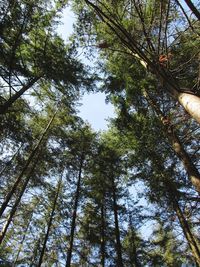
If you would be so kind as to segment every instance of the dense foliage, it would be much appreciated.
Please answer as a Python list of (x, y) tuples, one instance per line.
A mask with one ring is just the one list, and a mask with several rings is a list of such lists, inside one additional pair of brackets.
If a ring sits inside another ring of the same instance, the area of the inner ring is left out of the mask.
[[(0, 3), (0, 129), (0, 151), (0, 266), (84, 266), (151, 267), (200, 266), (199, 208), (200, 198), (200, 149), (199, 145), (200, 127), (200, 65), (199, 61), (200, 17), (198, 1), (160, 0), (67, 1), (53, 0), (6, 0)], [(114, 105), (116, 112), (115, 118), (111, 119), (108, 131), (96, 132), (76, 114), (82, 95), (87, 92), (104, 92), (107, 100)], [(63, 10), (68, 6), (72, 7), (76, 21), (73, 35), (65, 42), (58, 34), (57, 30)], [(93, 60), (90, 66), (85, 65), (88, 58)]]

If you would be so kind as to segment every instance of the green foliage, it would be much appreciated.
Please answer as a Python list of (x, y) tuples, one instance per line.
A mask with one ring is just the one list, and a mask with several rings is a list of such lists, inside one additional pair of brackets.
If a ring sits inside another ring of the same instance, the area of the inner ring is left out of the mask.
[[(198, 166), (199, 162), (198, 126), (183, 111), (169, 95), (169, 86), (164, 79), (158, 79), (156, 69), (166, 74), (170, 82), (174, 82), (174, 77), (180, 88), (187, 89), (193, 94), (199, 94), (198, 71), (198, 22), (192, 17), (187, 20), (176, 1), (159, 1), (153, 0), (139, 1), (90, 1), (70, 1), (77, 18), (74, 35), (69, 38), (67, 45), (56, 32), (61, 13), (69, 1), (26, 0), (4, 1), (2, 5), (0, 48), (0, 83), (2, 91), (0, 102), (1, 108), (26, 85), (28, 89), (7, 108), (5, 114), (0, 114), (0, 145), (1, 153), (0, 204), (2, 205), (9, 191), (12, 195), (0, 220), (1, 230), (12, 217), (0, 248), (0, 257), (3, 264), (38, 266), (44, 244), (43, 266), (65, 266), (70, 242), (74, 233), (73, 240), (71, 266), (117, 266), (121, 260), (125, 267), (162, 266), (179, 266), (183, 263), (194, 262), (195, 251), (190, 249), (195, 239), (198, 248), (197, 234), (199, 227), (199, 198), (187, 177), (187, 173), (183, 166), (184, 160), (177, 157), (169, 137), (177, 134), (192, 163)], [(92, 90), (104, 92), (107, 100), (115, 106), (116, 117), (111, 119), (108, 131), (97, 133), (77, 115), (78, 102), (82, 93)], [(84, 49), (85, 57), (96, 56), (92, 67), (86, 67), (78, 57), (80, 47)], [(172, 53), (171, 59), (163, 65), (158, 62), (159, 55)], [(144, 58), (154, 64), (144, 68), (140, 61)], [(61, 178), (58, 199), (55, 198), (58, 188), (58, 182)], [(148, 94), (156, 104), (152, 105), (147, 96)], [(28, 165), (27, 163), (34, 149), (36, 150)], [(17, 202), (16, 211), (11, 213)], [(16, 184), (16, 177), (22, 177)], [(44, 131), (49, 122), (51, 126)], [(54, 113), (56, 117), (50, 122)], [(106, 48), (100, 47), (103, 42)]]

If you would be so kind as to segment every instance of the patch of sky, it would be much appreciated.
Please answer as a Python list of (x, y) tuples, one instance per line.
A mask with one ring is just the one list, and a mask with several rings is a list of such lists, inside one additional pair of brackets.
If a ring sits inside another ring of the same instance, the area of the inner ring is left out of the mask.
[[(80, 102), (79, 113), (78, 115), (90, 124), (94, 130), (98, 131), (103, 130), (107, 130), (108, 128), (108, 119), (114, 117), (114, 108), (112, 104), (108, 103), (105, 102), (106, 97), (104, 93), (97, 92), (99, 93), (88, 93), (84, 94)], [(63, 11), (61, 21), (61, 25), (58, 26), (58, 32), (67, 43), (69, 37), (73, 32), (73, 24), (74, 24), (76, 20), (75, 16), (71, 10), (69, 6), (67, 6)], [(80, 53), (80, 60), (87, 65), (87, 64), (92, 65), (93, 59), (91, 61), (83, 57), (83, 53)]]

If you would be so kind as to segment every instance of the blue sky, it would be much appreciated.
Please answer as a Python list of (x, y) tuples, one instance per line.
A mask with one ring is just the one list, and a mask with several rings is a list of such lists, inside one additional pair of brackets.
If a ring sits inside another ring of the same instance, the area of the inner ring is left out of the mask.
[[(105, 94), (101, 93), (91, 94), (93, 93), (89, 94), (85, 94), (81, 102), (82, 105), (79, 108), (80, 111), (79, 116), (90, 123), (93, 129), (97, 131), (102, 130), (106, 130), (107, 128), (108, 121), (106, 120), (110, 117), (114, 117), (114, 107), (110, 104), (106, 104), (105, 101)], [(70, 34), (72, 34), (73, 30), (73, 23), (75, 23), (75, 17), (73, 13), (71, 11), (69, 7), (67, 7), (63, 12), (62, 20), (62, 25), (59, 25), (58, 29), (58, 33), (61, 34), (62, 37), (66, 42)]]

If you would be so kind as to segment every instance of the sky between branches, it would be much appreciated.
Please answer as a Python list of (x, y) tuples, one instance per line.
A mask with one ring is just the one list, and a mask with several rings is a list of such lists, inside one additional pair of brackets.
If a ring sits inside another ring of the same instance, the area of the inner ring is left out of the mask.
[[(85, 94), (82, 99), (81, 103), (82, 105), (78, 108), (80, 112), (78, 115), (83, 119), (91, 124), (92, 128), (97, 131), (101, 130), (105, 130), (107, 129), (108, 121), (107, 122), (108, 117), (112, 118), (114, 115), (114, 108), (110, 103), (106, 104), (105, 101), (105, 94), (103, 93), (91, 93), (89, 94)], [(63, 15), (61, 20), (62, 24), (63, 25), (59, 25), (58, 29), (58, 33), (62, 36), (62, 38), (66, 41), (70, 35), (73, 31), (73, 23), (75, 23), (75, 17), (73, 13), (70, 9), (70, 7), (66, 7), (63, 12)], [(84, 63), (84, 58), (83, 61)]]

